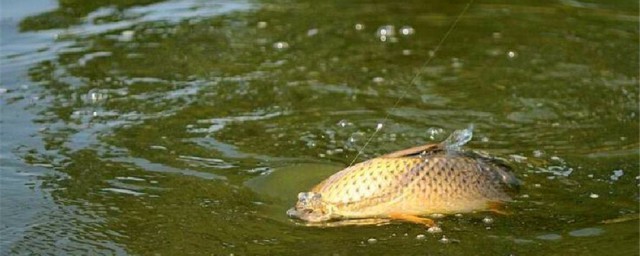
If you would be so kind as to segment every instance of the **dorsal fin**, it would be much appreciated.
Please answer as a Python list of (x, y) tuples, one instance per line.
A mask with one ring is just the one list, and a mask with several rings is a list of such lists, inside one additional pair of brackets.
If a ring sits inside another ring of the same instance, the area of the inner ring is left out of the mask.
[(441, 151), (445, 150), (449, 153), (456, 153), (461, 152), (461, 147), (471, 140), (473, 135), (473, 127), (474, 127), (471, 123), (466, 129), (456, 130), (445, 140), (440, 143), (436, 144), (428, 144), (398, 151), (393, 152), (380, 157), (392, 158), (397, 157), (407, 157), (416, 156), (422, 154), (432, 154)]
[(402, 150), (401, 150), (386, 154), (380, 157), (390, 158), (405, 157), (416, 156), (422, 154), (423, 152), (428, 153), (430, 153), (443, 150), (443, 148), (441, 144), (425, 144), (427, 145), (418, 146)]

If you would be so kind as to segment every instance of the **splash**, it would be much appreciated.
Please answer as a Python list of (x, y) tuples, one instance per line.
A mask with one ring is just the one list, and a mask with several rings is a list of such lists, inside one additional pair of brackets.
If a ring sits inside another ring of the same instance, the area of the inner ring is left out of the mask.
[(445, 149), (450, 152), (460, 151), (462, 146), (469, 142), (473, 136), (473, 124), (469, 124), (468, 128), (460, 130), (456, 130), (442, 143)]

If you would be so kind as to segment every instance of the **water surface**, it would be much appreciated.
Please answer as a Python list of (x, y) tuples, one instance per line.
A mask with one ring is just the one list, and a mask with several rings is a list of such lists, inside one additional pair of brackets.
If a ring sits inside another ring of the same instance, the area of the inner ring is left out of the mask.
[[(132, 254), (299, 255), (304, 254), (485, 255), (638, 255), (639, 168), (638, 5), (637, 1), (523, 1), (517, 2), (475, 1), (427, 66), (423, 66), (467, 2), (463, 1), (323, 1), (153, 1), (29, 1), (29, 5), (2, 2), (1, 147), (1, 254)], [(395, 150), (444, 139), (451, 131), (473, 124), (475, 138), (466, 146), (508, 159), (524, 184), (516, 200), (507, 206), (508, 216), (480, 212), (439, 218), (443, 233), (429, 234), (424, 227), (400, 222), (382, 226), (312, 228), (298, 225), (283, 214), (300, 192), (350, 163), (377, 127), (383, 125), (359, 157), (359, 161)]]

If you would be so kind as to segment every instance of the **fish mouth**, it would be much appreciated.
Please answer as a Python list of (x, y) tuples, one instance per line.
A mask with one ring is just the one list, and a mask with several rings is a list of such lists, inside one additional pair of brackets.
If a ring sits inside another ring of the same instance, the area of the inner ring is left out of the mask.
[(290, 218), (302, 220), (308, 222), (312, 222), (316, 221), (314, 217), (313, 211), (306, 211), (295, 208), (297, 207), (292, 207), (286, 211), (287, 216)]
[(295, 207), (293, 207), (286, 211), (286, 213), (289, 218), (302, 220), (302, 221), (315, 223), (316, 222), (324, 222), (329, 220), (330, 219), (330, 215), (315, 211), (308, 209), (299, 209)]
[(299, 211), (294, 207), (292, 207), (286, 211), (287, 216), (290, 218), (292, 218), (301, 219)]

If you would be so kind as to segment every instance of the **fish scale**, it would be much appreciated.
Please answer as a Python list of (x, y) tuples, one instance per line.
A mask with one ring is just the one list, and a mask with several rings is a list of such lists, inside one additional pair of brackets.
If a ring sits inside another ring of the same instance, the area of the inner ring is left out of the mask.
[[(456, 212), (464, 211), (476, 202), (483, 202), (505, 200), (510, 199), (505, 193), (495, 187), (496, 183), (496, 177), (481, 167), (482, 163), (467, 157), (459, 156), (443, 156), (439, 155), (426, 158), (379, 158), (370, 160), (361, 164), (357, 164), (344, 170), (341, 179), (333, 179), (316, 187), (311, 191), (322, 194), (324, 201), (330, 204), (339, 205), (339, 209), (344, 212), (361, 211), (349, 215), (382, 215), (394, 212), (407, 212), (419, 214)], [(389, 203), (377, 203), (380, 201), (388, 201)], [(404, 198), (399, 203), (397, 198)]]
[(331, 176), (307, 192), (299, 194), (299, 202), (287, 214), (309, 221), (333, 219), (366, 218), (375, 218), (388, 216), (398, 213), (418, 216), (436, 213), (446, 214), (486, 209), (490, 203), (510, 201), (510, 195), (518, 180), (511, 174), (509, 168), (493, 159), (472, 152), (452, 151), (447, 149), (446, 144), (433, 144), (419, 147), (420, 152), (410, 149), (396, 152), (353, 165)]
[(471, 151), (465, 151), (460, 148), (472, 139), (473, 126), (466, 129), (454, 131), (445, 141), (437, 144), (428, 144), (394, 152), (353, 165), (327, 178), (308, 192), (298, 193), (298, 201), (295, 206), (287, 211), (288, 216), (314, 223), (341, 220), (333, 223), (347, 222), (354, 219), (399, 219), (424, 224), (430, 226), (436, 225), (432, 220), (420, 216), (436, 213), (444, 214), (486, 210), (500, 203), (511, 200), (510, 194), (515, 191), (520, 183), (511, 172), (509, 167), (494, 158)]

